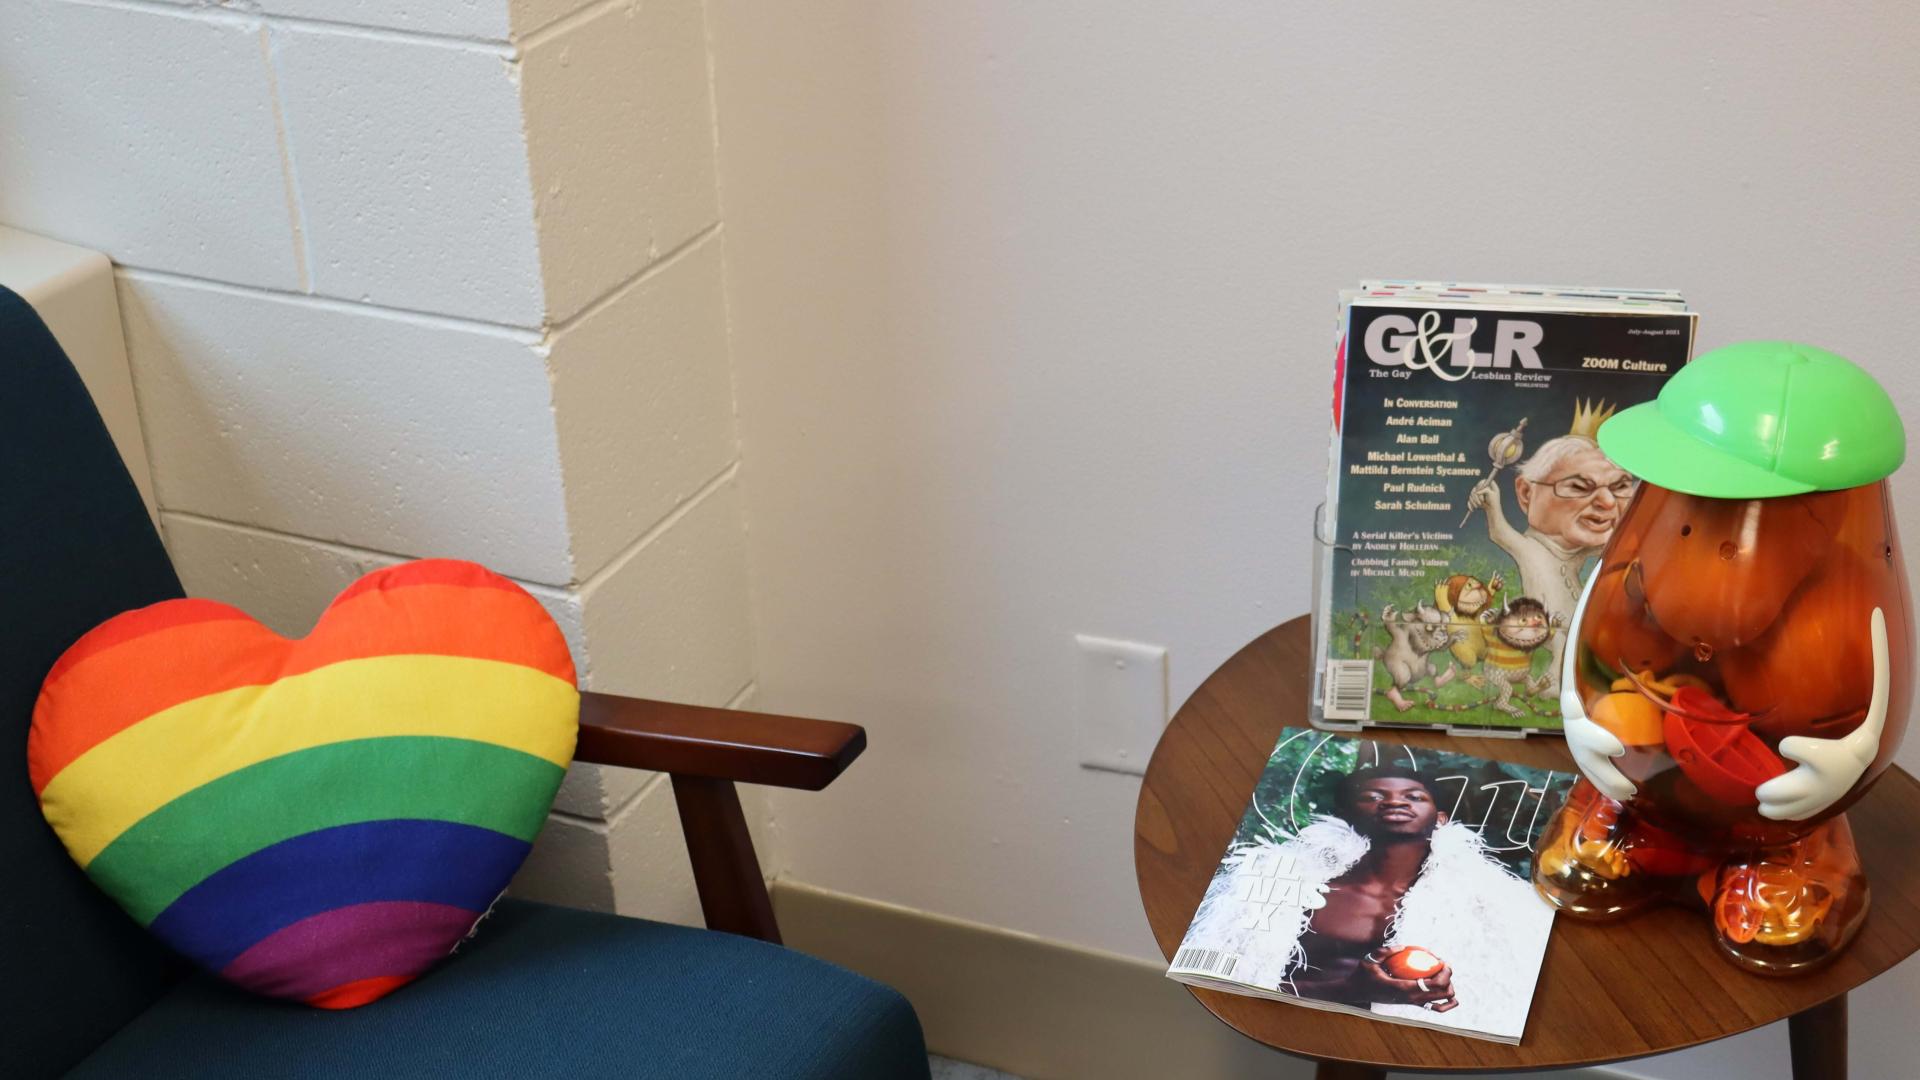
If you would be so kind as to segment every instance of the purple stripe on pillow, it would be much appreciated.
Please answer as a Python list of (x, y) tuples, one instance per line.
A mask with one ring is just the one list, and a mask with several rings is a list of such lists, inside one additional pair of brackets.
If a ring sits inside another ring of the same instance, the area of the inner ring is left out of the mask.
[(482, 911), (502, 892), (530, 849), (527, 841), (485, 828), (452, 821), (392, 818), (331, 827), (287, 839), (246, 856), (211, 874), (170, 904), (149, 926), (151, 933), (208, 970), (222, 970), (258, 942), (299, 921), (343, 907), (387, 901), (426, 902)]
[(481, 917), (482, 912), (444, 904), (409, 901), (381, 901), (342, 907), (300, 920), (274, 933), (247, 949), (221, 972), (226, 979), (261, 994), (302, 999), (343, 984), (370, 977), (419, 974), (444, 957)]

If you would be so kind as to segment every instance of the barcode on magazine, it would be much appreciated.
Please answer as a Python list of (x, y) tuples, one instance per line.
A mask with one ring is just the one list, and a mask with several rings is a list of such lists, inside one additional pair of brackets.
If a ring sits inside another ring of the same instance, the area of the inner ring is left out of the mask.
[(1231, 978), (1239, 957), (1221, 950), (1192, 947), (1182, 949), (1177, 952), (1172, 965), (1175, 969), (1194, 971), (1221, 978)]
[(1328, 719), (1370, 721), (1373, 675), (1373, 662), (1369, 660), (1347, 660), (1331, 658), (1327, 661), (1327, 669), (1324, 714)]

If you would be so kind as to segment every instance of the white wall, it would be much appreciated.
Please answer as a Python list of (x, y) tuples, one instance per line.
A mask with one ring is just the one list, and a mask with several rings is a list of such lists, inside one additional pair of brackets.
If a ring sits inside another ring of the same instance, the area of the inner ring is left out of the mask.
[[(1366, 274), (1683, 287), (1703, 313), (1703, 346), (1772, 335), (1805, 339), (1853, 356), (1883, 377), (1908, 417), (1920, 420), (1906, 297), (1920, 289), (1920, 207), (1910, 189), (1920, 153), (1920, 27), (1907, 4), (1336, 5), (897, 3), (717, 4), (712, 12), (730, 293), (754, 575), (759, 685), (765, 707), (866, 723), (873, 750), (827, 797), (781, 798), (784, 854), (798, 880), (1144, 957), (1156, 956), (1140, 912), (1130, 859), (1136, 779), (1078, 769), (1072, 732), (1076, 631), (1167, 644), (1176, 703), (1244, 641), (1308, 606), (1308, 515), (1322, 485), (1333, 290)], [(1854, 1015), (1859, 1076), (1907, 1074), (1920, 969), (1909, 965), (1859, 997)], [(1776, 1031), (1640, 1069), (1668, 1076), (1778, 1075), (1785, 1035)]]
[[(397, 4), (357, 0), (266, 0), (228, 5), (147, 0), (0, 0), (0, 222), (103, 251), (115, 261), (128, 350), (167, 543), (189, 592), (238, 603), (284, 633), (304, 633), (333, 594), (370, 568), (417, 555), (473, 558), (521, 581), (557, 615), (589, 687), (715, 705), (750, 698), (753, 678), (746, 547), (727, 335), (713, 114), (703, 4), (693, 0), (474, 0)], [(669, 788), (650, 775), (577, 766), (516, 890), (554, 900), (699, 921)]]

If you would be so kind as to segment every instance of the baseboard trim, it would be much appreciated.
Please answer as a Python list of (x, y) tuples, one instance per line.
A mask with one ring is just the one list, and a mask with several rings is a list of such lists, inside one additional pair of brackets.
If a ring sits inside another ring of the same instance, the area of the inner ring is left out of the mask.
[[(1034, 1080), (1311, 1080), (1313, 1065), (1250, 1041), (1216, 1020), (1154, 964), (1002, 928), (961, 920), (781, 879), (771, 883), (774, 906), (787, 945), (895, 986), (915, 1004), (933, 1053), (994, 1068)], [(1591, 1069), (1553, 1074), (1567, 1080), (1627, 1077), (1611, 1070)], [(1302, 1010), (1305, 1023), (1315, 1014)]]

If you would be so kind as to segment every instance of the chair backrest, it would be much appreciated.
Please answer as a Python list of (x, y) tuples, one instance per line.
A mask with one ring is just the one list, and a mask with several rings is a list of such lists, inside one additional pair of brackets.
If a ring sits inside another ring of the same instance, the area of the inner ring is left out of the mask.
[(16, 294), (0, 286), (0, 611), (0, 880), (0, 1060), (8, 1077), (52, 1076), (69, 1068), (148, 1005), (178, 976), (178, 962), (87, 881), (40, 815), (25, 763), (26, 735), (40, 682), (59, 654), (88, 629), (116, 613), (181, 595), (181, 588), (145, 508), (82, 382), (38, 314)]

